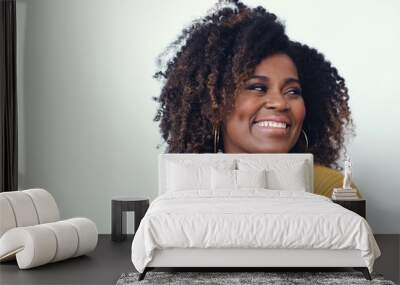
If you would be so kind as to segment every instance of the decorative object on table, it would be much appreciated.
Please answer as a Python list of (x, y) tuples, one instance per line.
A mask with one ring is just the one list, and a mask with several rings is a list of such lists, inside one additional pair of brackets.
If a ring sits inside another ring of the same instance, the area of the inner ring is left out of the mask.
[(343, 207), (356, 213), (364, 218), (366, 218), (366, 200), (364, 199), (357, 199), (353, 200), (332, 200), (333, 202), (342, 206)]
[(6, 192), (0, 193), (0, 213), (1, 217), (0, 230), (0, 262), (16, 259), (20, 269), (26, 269), (83, 255), (95, 249), (98, 239), (98, 234), (96, 226), (92, 221), (86, 218), (74, 218), (66, 220), (60, 220), (59, 210), (55, 201), (51, 194), (47, 191), (43, 189), (28, 189), (30, 190)]
[(352, 189), (351, 185), (352, 175), (352, 164), (348, 155), (344, 163), (345, 166), (344, 171), (343, 188), (343, 190), (350, 190)]
[(134, 223), (135, 231), (138, 229), (140, 222), (144, 216), (149, 206), (149, 198), (122, 197), (113, 197), (112, 200), (112, 241), (122, 241), (126, 239), (126, 211), (133, 211), (135, 215), (135, 219)]
[(126, 273), (121, 275), (116, 284), (117, 285), (155, 284), (159, 285), (190, 284), (194, 283), (199, 284), (211, 284), (215, 285), (222, 284), (235, 284), (239, 285), (254, 284), (318, 284), (355, 284), (353, 285), (364, 284), (395, 285), (391, 280), (384, 280), (383, 275), (379, 274), (372, 274), (372, 282), (364, 279), (361, 272), (149, 272), (147, 278), (138, 282), (138, 277), (139, 273), (131, 273)]
[(350, 189), (334, 188), (332, 194), (332, 199), (335, 200), (358, 200), (359, 198), (356, 189)]
[(352, 164), (350, 159), (347, 155), (344, 164), (345, 165), (344, 172), (343, 184), (342, 188), (334, 188), (332, 194), (332, 199), (335, 200), (355, 200), (359, 199), (357, 192), (357, 190), (352, 188), (351, 186), (352, 180)]

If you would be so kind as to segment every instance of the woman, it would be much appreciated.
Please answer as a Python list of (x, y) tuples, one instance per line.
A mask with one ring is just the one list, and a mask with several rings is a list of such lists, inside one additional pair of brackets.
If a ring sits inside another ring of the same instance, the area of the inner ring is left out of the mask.
[(155, 78), (165, 79), (165, 83), (159, 98), (154, 98), (160, 105), (154, 120), (160, 122), (161, 135), (168, 145), (167, 151), (173, 153), (205, 153), (221, 151), (227, 153), (285, 153), (304, 152), (313, 153), (315, 165), (314, 173), (315, 193), (330, 197), (334, 187), (342, 187), (342, 174), (332, 168), (338, 168), (337, 162), (344, 142), (344, 133), (347, 127), (352, 131), (351, 113), (348, 104), (348, 95), (344, 80), (322, 54), (307, 46), (290, 40), (285, 33), (284, 27), (275, 16), (261, 7), (249, 8), (239, 1), (232, 0), (218, 5), (205, 17), (196, 21), (183, 31), (182, 35), (172, 44), (161, 57), (174, 53), (174, 57), (167, 59), (166, 68), (156, 73)]

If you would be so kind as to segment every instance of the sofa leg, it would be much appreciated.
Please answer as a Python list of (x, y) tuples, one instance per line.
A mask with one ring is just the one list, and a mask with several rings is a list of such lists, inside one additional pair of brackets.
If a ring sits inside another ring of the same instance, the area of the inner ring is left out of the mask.
[(368, 280), (372, 280), (371, 276), (367, 267), (358, 267), (354, 268), (355, 270), (360, 271), (363, 273), (364, 277)]
[(140, 281), (144, 279), (146, 274), (148, 270), (146, 267), (143, 272), (139, 274), (138, 281)]

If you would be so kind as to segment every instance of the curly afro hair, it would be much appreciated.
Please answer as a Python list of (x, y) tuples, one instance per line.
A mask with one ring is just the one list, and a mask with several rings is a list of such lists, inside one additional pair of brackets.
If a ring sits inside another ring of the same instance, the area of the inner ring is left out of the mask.
[(159, 57), (160, 70), (153, 77), (164, 80), (164, 84), (160, 96), (152, 98), (160, 104), (153, 121), (159, 122), (162, 137), (168, 145), (167, 153), (207, 153), (214, 152), (214, 128), (221, 125), (225, 117), (233, 110), (235, 97), (238, 91), (252, 74), (261, 60), (273, 54), (284, 53), (290, 57), (297, 67), (306, 109), (306, 115), (303, 126), (309, 141), (308, 149), (299, 141), (290, 152), (313, 152), (315, 163), (327, 166), (338, 166), (336, 162), (344, 143), (344, 134), (347, 127), (354, 133), (348, 101), (349, 97), (345, 82), (334, 67), (316, 50), (307, 46), (290, 40), (285, 33), (285, 27), (274, 14), (268, 12), (262, 7), (250, 8), (239, 1), (221, 1), (204, 17), (193, 22)]

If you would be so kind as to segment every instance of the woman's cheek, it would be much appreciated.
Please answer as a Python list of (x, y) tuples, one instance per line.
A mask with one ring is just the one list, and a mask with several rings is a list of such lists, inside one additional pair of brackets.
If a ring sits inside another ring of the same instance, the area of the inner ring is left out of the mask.
[(247, 123), (249, 123), (252, 117), (257, 111), (257, 106), (260, 104), (257, 104), (257, 100), (255, 100), (249, 96), (244, 96), (240, 99), (238, 95), (238, 99), (236, 103), (235, 112), (237, 116), (239, 121)]
[(291, 109), (297, 124), (301, 126), (303, 122), (305, 117), (306, 111), (303, 99), (301, 97), (298, 101), (292, 104)]

